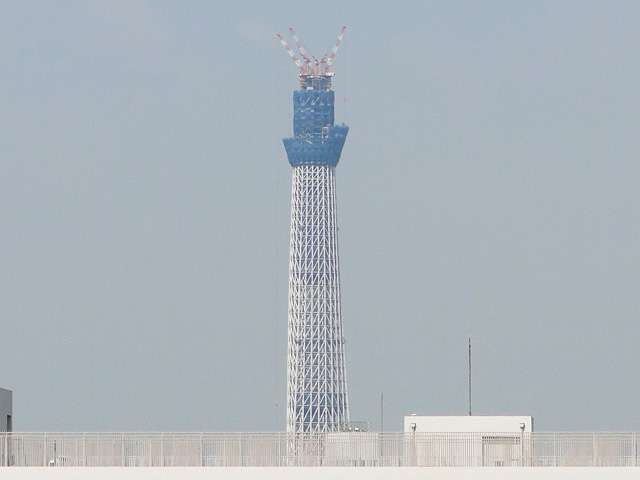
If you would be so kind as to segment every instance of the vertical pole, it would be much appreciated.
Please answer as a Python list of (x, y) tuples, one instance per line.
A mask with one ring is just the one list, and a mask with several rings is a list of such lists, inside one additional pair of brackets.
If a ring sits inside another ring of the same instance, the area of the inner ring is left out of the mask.
[(383, 393), (381, 393), (380, 406), (380, 416), (381, 432), (384, 432), (384, 428), (383, 411), (384, 400)]
[(378, 466), (382, 466), (382, 460), (384, 452), (384, 435), (381, 434), (384, 432), (383, 411), (384, 399), (383, 392), (381, 392), (381, 397), (380, 404), (381, 410), (380, 414), (381, 416), (380, 420), (381, 428), (381, 433), (379, 443), (380, 441), (379, 450), (379, 456), (377, 464)]
[(469, 335), (468, 352), (468, 384), (469, 416), (473, 415), (472, 414), (472, 407), (471, 386), (472, 388), (471, 377), (471, 338)]

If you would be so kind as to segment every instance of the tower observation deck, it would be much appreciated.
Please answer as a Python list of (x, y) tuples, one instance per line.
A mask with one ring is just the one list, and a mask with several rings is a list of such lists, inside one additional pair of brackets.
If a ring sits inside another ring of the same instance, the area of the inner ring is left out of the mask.
[(344, 31), (344, 26), (330, 55), (312, 63), (292, 28), (291, 30), (304, 61), (299, 60), (282, 37), (278, 36), (300, 70), (300, 89), (293, 92), (294, 113), (293, 122), (293, 137), (283, 139), (289, 162), (293, 168), (292, 181), (288, 310), (287, 405), (287, 433), (308, 433), (341, 431), (349, 428), (349, 416), (340, 292), (335, 185), (335, 172), (348, 131), (348, 125), (334, 125), (334, 93), (331, 89), (332, 74), (329, 70)]

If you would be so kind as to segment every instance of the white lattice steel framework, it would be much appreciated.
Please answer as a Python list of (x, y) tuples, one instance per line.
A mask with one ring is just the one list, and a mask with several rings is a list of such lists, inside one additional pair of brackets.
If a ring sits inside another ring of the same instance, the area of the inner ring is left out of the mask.
[(294, 167), (292, 178), (291, 223), (288, 316), (287, 410), (287, 432), (292, 433), (306, 433), (340, 431), (348, 428), (349, 420), (343, 330), (341, 315), (335, 184), (335, 167), (327, 165), (303, 165)]

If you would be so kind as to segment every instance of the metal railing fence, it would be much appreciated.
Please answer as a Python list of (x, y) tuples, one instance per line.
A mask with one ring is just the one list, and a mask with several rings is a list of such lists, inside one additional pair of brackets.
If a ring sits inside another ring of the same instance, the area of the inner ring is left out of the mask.
[(0, 432), (0, 466), (268, 466), (467, 466), (471, 467), (488, 466), (640, 466), (640, 432), (607, 433), (500, 433), (395, 433), (351, 432), (308, 435), (288, 435), (284, 433), (14, 433)]

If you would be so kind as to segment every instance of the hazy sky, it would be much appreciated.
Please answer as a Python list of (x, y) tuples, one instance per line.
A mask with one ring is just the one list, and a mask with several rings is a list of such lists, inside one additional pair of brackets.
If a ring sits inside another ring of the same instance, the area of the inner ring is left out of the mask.
[(292, 91), (297, 86), (297, 70), (274, 35), (292, 26), (316, 57), (329, 51), (342, 24), (348, 26), (335, 63), (336, 119), (351, 126), (337, 174), (343, 309), (351, 416), (380, 428), (380, 393), (384, 392), (385, 430), (401, 430), (404, 414), (465, 414), (467, 410), (467, 337), (473, 336), (473, 409), (475, 414), (531, 414), (538, 430), (640, 430), (640, 54), (640, 3), (567, 1), (372, 2), (174, 2), (130, 1), (6, 2), (0, 3), (0, 300), (0, 387), (14, 390), (14, 428), (21, 431), (143, 430), (250, 431), (284, 430), (290, 170), (281, 139), (291, 133)]

